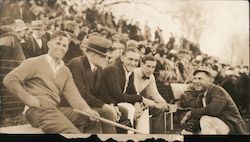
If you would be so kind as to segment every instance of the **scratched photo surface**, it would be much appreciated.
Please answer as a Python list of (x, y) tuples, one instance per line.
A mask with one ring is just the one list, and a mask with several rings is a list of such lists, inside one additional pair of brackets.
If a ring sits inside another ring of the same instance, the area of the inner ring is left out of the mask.
[(135, 141), (163, 139), (167, 141), (184, 141), (184, 135), (200, 134), (205, 135), (250, 135), (249, 58), (249, 5), (247, 1), (211, 1), (129, 0), (5, 0), (0, 2), (0, 79), (1, 84), (0, 99), (0, 134), (60, 134), (67, 138), (87, 138), (94, 134), (103, 141), (111, 138), (117, 141), (135, 140)]

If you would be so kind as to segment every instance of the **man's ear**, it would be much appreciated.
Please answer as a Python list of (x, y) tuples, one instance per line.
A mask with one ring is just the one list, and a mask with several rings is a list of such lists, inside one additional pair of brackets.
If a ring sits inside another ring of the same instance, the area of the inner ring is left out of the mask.
[(123, 63), (124, 61), (124, 56), (123, 54), (120, 58)]
[(49, 49), (52, 45), (51, 40), (47, 42), (47, 45)]

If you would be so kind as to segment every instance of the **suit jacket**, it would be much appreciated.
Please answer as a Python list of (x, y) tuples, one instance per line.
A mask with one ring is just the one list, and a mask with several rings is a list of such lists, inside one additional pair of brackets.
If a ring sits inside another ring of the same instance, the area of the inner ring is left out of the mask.
[(74, 81), (82, 97), (83, 97), (90, 107), (102, 107), (104, 104), (104, 102), (98, 98), (96, 96), (97, 90), (100, 84), (101, 71), (102, 70), (98, 69), (97, 70), (96, 76), (93, 75), (87, 56), (81, 56), (79, 57), (73, 58), (68, 64), (68, 66), (73, 76)]
[[(126, 102), (134, 104), (136, 102), (142, 102), (142, 96), (138, 95), (137, 95), (132, 79), (128, 85), (126, 93), (123, 94), (123, 92), (125, 85), (126, 80), (125, 73), (125, 72), (121, 61), (119, 57), (113, 64), (105, 68), (102, 73), (100, 89), (99, 87), (98, 92), (102, 92), (102, 96), (99, 97), (105, 102), (110, 103), (114, 103), (114, 104), (122, 102)], [(133, 74), (132, 75), (131, 73), (130, 78), (133, 79)]]
[(246, 127), (244, 122), (242, 118), (236, 105), (229, 94), (221, 87), (213, 84), (208, 90), (206, 96), (205, 101), (206, 99), (206, 107), (203, 107), (201, 99), (202, 99), (203, 95), (204, 94), (199, 94), (197, 98), (197, 107), (191, 110), (191, 117), (198, 118), (198, 119), (204, 115), (207, 115), (220, 118), (222, 120), (227, 124), (229, 125), (231, 134), (246, 134)]

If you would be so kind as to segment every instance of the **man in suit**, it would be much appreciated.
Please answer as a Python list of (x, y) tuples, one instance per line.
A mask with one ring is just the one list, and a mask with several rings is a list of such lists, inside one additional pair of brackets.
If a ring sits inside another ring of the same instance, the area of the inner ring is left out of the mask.
[(190, 132), (194, 132), (200, 134), (246, 134), (246, 127), (237, 107), (232, 99), (228, 93), (221, 87), (213, 84), (213, 77), (215, 76), (209, 68), (205, 67), (202, 67), (194, 71), (193, 76), (193, 83), (194, 91), (199, 93), (196, 100), (196, 104), (195, 108), (192, 108), (191, 111), (187, 112), (181, 121), (181, 125), (185, 127), (185, 130), (182, 131), (183, 134), (193, 134)]
[[(81, 95), (86, 101), (91, 108), (95, 110), (103, 117), (112, 121), (114, 121), (118, 120), (118, 115), (116, 110), (118, 110), (112, 105), (104, 103), (103, 101), (96, 97), (97, 90), (99, 86), (100, 80), (101, 70), (108, 60), (107, 59), (107, 54), (108, 50), (111, 45), (111, 41), (108, 40), (100, 36), (95, 35), (91, 35), (88, 39), (88, 44), (86, 48), (85, 55), (83, 56), (77, 57), (72, 59), (68, 64), (68, 66), (71, 72), (72, 72), (73, 78), (78, 89)], [(116, 131), (115, 126), (109, 125), (111, 124), (102, 123), (102, 128), (104, 133), (116, 133)]]
[[(127, 110), (132, 113), (133, 105), (137, 102), (142, 102), (146, 105), (148, 106), (152, 106), (155, 104), (153, 101), (146, 98), (140, 95), (138, 95), (135, 89), (133, 81), (134, 76), (132, 72), (138, 65), (139, 59), (140, 57), (137, 48), (138, 45), (136, 41), (130, 41), (129, 40), (125, 49), (120, 58), (117, 58), (114, 63), (105, 68), (104, 69), (102, 74), (100, 87), (98, 91), (101, 96), (98, 97), (107, 103), (116, 105), (120, 106), (119, 107), (120, 110), (125, 107), (118, 104), (123, 103), (131, 104), (130, 105), (130, 110)], [(123, 117), (123, 111), (120, 113), (122, 113), (121, 117)], [(133, 124), (133, 120), (131, 120), (132, 125)]]
[[(100, 117), (98, 113), (90, 108), (89, 106), (81, 96), (73, 80), (71, 72), (63, 63), (62, 59), (68, 49), (69, 40), (66, 34), (61, 31), (57, 31), (52, 35), (52, 39), (48, 43), (48, 47), (49, 49), (48, 54), (28, 59), (22, 62), (23, 63), (5, 76), (3, 83), (10, 92), (20, 98), (26, 105), (25, 115), (29, 123), (34, 127), (40, 128), (46, 133), (101, 133), (101, 126), (99, 122)], [(59, 104), (63, 95), (71, 106), (69, 107), (59, 107)], [(73, 111), (73, 108), (83, 111), (89, 114), (89, 117), (84, 116)]]
[[(149, 114), (152, 115), (152, 124), (151, 133), (164, 133), (165, 131), (164, 125), (162, 124), (164, 121), (164, 112), (169, 110), (169, 108), (171, 112), (175, 112), (177, 110), (177, 106), (168, 104), (163, 98), (159, 92), (156, 86), (156, 83), (155, 78), (153, 74), (156, 66), (157, 61), (156, 60), (153, 56), (149, 55), (146, 55), (142, 58), (141, 67), (135, 69), (134, 72), (134, 82), (135, 88), (138, 94), (140, 94), (145, 97), (151, 100), (155, 103), (154, 107), (149, 107)], [(136, 117), (140, 118), (143, 112), (138, 112)], [(144, 106), (140, 106), (138, 107), (142, 107)], [(139, 110), (141, 109), (137, 109), (135, 110)]]
[(42, 30), (42, 29), (38, 27), (33, 29), (32, 35), (31, 35), (26, 38), (25, 37), (25, 42), (21, 44), (26, 58), (27, 60), (27, 58), (39, 56), (47, 53), (48, 52), (48, 48), (47, 43), (48, 42), (44, 35), (45, 34)]

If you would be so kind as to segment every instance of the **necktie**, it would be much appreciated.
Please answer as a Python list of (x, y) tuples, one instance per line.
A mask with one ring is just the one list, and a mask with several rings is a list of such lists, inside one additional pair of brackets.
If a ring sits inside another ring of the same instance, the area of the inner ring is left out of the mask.
[(142, 79), (145, 80), (149, 79), (149, 77), (145, 75), (144, 76), (143, 74)]

